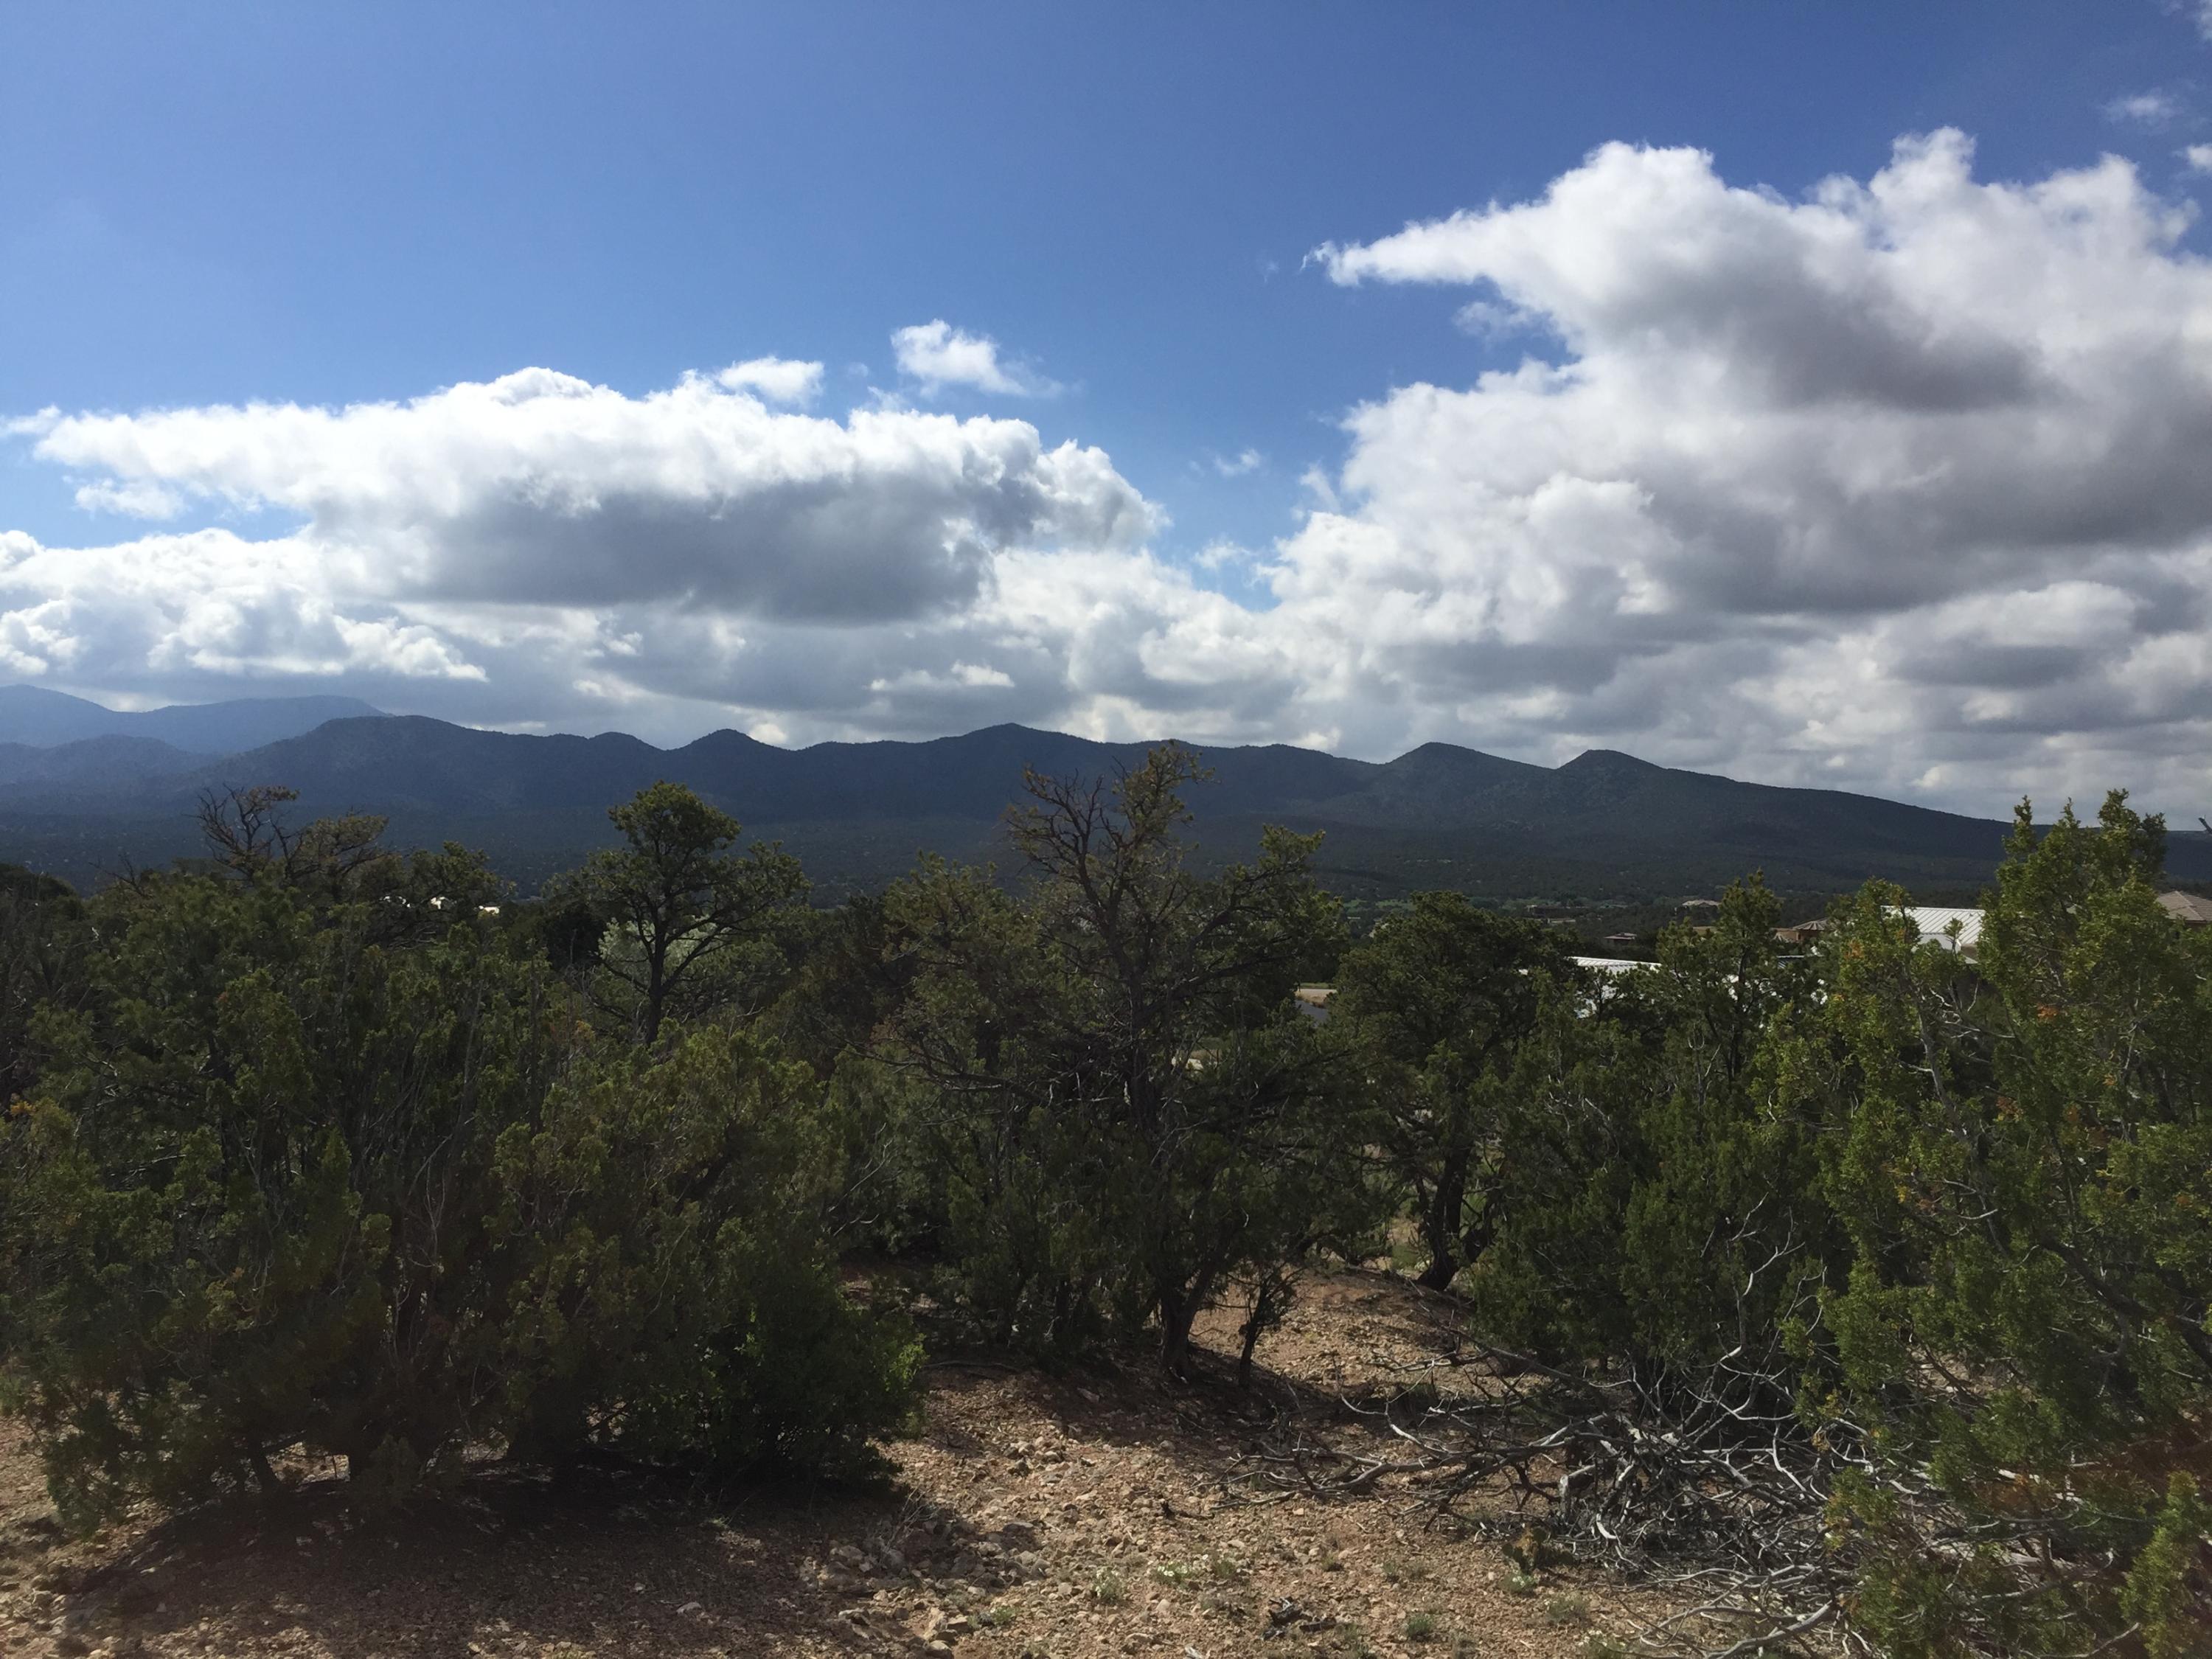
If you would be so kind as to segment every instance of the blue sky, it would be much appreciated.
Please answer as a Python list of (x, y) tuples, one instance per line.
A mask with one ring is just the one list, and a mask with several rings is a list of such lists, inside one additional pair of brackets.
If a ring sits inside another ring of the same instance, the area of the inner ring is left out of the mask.
[[(494, 662), (546, 649), (452, 607), (537, 604), (526, 574), (491, 589), (386, 580), (410, 556), (388, 522), (373, 547), (330, 501), (239, 482), (203, 455), (168, 460), (22, 427), (0, 449), (0, 528), (40, 549), (122, 549), (176, 585), (162, 626), (95, 618), (50, 559), (0, 566), (0, 611), (19, 617), (13, 675), (132, 702), (337, 687), (483, 723), (634, 728), (665, 738), (734, 723), (789, 739), (954, 727), (1002, 716), (1108, 732), (1194, 723), (1200, 736), (1306, 739), (1370, 753), (1437, 736), (1551, 760), (1598, 741), (1675, 761), (1987, 805), (2021, 786), (2088, 789), (2121, 769), (2183, 793), (2204, 711), (2184, 697), (2124, 719), (2108, 686), (2024, 702), (2111, 645), (2111, 615), (2047, 564), (1975, 593), (2032, 609), (2044, 670), (2008, 658), (1963, 692), (1952, 738), (1897, 754), (1899, 721), (1925, 725), (1923, 704), (1854, 737), (1809, 706), (1762, 723), (1701, 708), (1636, 724), (1649, 693), (1556, 662), (1567, 635), (1512, 621), (1527, 585), (1503, 578), (1455, 634), (1431, 616), (1393, 647), (1451, 659), (1431, 683), (1286, 684), (1309, 645), (1272, 640), (1243, 688), (1184, 696), (1201, 665), (1256, 651), (1246, 619), (1314, 592), (1273, 574), (1320, 507), (1419, 542), (1390, 507), (1389, 434), (1346, 432), (1346, 414), (1423, 385), (1468, 393), (1484, 373), (1605, 349), (1534, 276), (1481, 325), (1455, 319), (1498, 283), (1316, 263), (1316, 247), (1377, 246), (1409, 222), (1539, 200), (1604, 143), (1708, 152), (1717, 180), (1800, 204), (1829, 177), (1872, 180), (1901, 138), (1954, 128), (1970, 141), (1975, 182), (2028, 185), (2123, 155), (2143, 201), (2183, 211), (2212, 180), (2186, 154), (2212, 136), (2212, 48), (2189, 7), (2100, 3), (1075, 7), (17, 7), (0, 15), (0, 416), (397, 403), (543, 368), (635, 400), (750, 358), (820, 363), (812, 418), (889, 408), (1032, 426), (1041, 447), (1098, 451), (1146, 519), (1086, 541), (1059, 522), (1006, 532), (1086, 559), (1138, 557), (1192, 582), (1115, 638), (1063, 638), (1009, 601), (990, 624), (1063, 668), (1042, 680), (965, 641), (868, 672), (886, 625), (939, 635), (976, 584), (920, 582), (911, 611), (851, 618), (827, 602), (728, 599), (714, 667), (610, 690), (610, 638), (648, 658), (680, 647), (614, 582), (553, 583), (551, 599), (598, 615), (605, 637), (550, 678)], [(1859, 598), (1764, 600), (1727, 637), (1625, 634), (1610, 665), (1668, 659), (1669, 684), (1731, 676), (1766, 704), (1803, 642), (1962, 598), (1872, 571)], [(414, 646), (319, 659), (305, 639), (209, 647), (175, 617), (225, 555), (210, 543), (178, 556), (144, 539), (210, 527), (257, 545), (306, 529), (274, 577), (313, 617)], [(996, 345), (997, 388), (902, 374), (893, 331), (935, 322)], [(823, 656), (832, 639), (854, 650), (846, 692), (760, 678), (768, 659)], [(2123, 304), (2194, 268), (2203, 229), (2173, 228)], [(1695, 608), (1705, 578), (1662, 562), (1663, 597), (1622, 599), (1619, 615)], [(165, 513), (104, 511), (100, 480), (161, 488)], [(698, 553), (738, 562), (811, 556), (764, 536)], [(1371, 554), (1336, 614), (1351, 625), (1392, 555)], [(2140, 542), (2166, 581), (2194, 528)], [(631, 557), (614, 520), (574, 559)], [(2053, 605), (2108, 630), (2049, 637)], [(2147, 576), (2115, 587), (2139, 607), (2170, 604)], [(860, 501), (839, 533), (865, 537), (879, 509)], [(1615, 457), (1609, 481), (1664, 495)], [(2110, 556), (2103, 534), (2075, 550), (2082, 568)]]
[[(932, 317), (990, 334), (1073, 389), (1034, 417), (1048, 434), (1096, 442), (1176, 519), (1171, 546), (1287, 531), (1299, 471), (1340, 459), (1341, 411), (1409, 379), (1462, 380), (1516, 349), (1467, 337), (1431, 295), (1334, 290), (1299, 264), (1316, 243), (1369, 238), (1474, 203), (1529, 196), (1606, 139), (1709, 148), (1729, 176), (1789, 191), (1879, 165), (1897, 134), (1953, 125), (1975, 135), (1985, 173), (2033, 177), (2122, 145), (2169, 176), (2178, 165), (2103, 114), (2112, 99), (2212, 74), (2185, 16), (2119, 0), (2109, 3), (1079, 7), (1020, 5), (14, 9), (0, 23), (0, 209), (13, 302), (0, 312), (0, 368), (9, 410), (398, 398), (537, 364), (640, 392), (687, 369), (771, 353), (889, 373), (890, 331)], [(58, 479), (11, 479), (9, 518), (45, 534), (82, 534)], [(1208, 464), (1254, 448), (1266, 471), (1223, 481)]]

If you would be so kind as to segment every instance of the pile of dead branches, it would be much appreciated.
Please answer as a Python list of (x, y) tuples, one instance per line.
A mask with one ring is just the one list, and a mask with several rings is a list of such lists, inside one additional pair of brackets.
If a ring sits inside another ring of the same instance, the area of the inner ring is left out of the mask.
[(1641, 1632), (1640, 1643), (1656, 1655), (1867, 1651), (1840, 1620), (1850, 1565), (1828, 1536), (1826, 1507), (1838, 1474), (1866, 1464), (1863, 1436), (1848, 1422), (1808, 1423), (1799, 1410), (1782, 1355), (1730, 1353), (1693, 1374), (1657, 1366), (1575, 1375), (1499, 1348), (1475, 1346), (1445, 1361), (1460, 1383), (1447, 1395), (1431, 1380), (1339, 1401), (1343, 1413), (1370, 1432), (1353, 1442), (1286, 1412), (1247, 1457), (1243, 1485), (1256, 1502), (1273, 1492), (1323, 1498), (1378, 1490), (1387, 1480), (1425, 1522), (1497, 1540), (1526, 1572), (1567, 1560), (1603, 1569), (1639, 1586), (1673, 1593), (1681, 1608)]

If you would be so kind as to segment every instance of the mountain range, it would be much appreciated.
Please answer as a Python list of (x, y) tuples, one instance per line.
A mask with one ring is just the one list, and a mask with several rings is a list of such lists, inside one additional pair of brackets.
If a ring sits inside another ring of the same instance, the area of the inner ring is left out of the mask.
[[(122, 715), (82, 702), (115, 725), (70, 737), (97, 720), (55, 693), (0, 687), (0, 733), (34, 732), (0, 740), (0, 856), (81, 881), (194, 850), (190, 815), (201, 791), (232, 785), (283, 784), (299, 790), (301, 816), (366, 810), (387, 816), (394, 838), (411, 845), (453, 839), (480, 847), (526, 889), (611, 838), (605, 808), (659, 778), (683, 782), (799, 855), (825, 894), (881, 884), (927, 850), (960, 859), (1006, 859), (998, 826), (1029, 765), (1056, 775), (1098, 775), (1139, 761), (1147, 744), (1111, 744), (1010, 725), (923, 742), (826, 743), (789, 750), (726, 730), (666, 750), (626, 735), (535, 736), (479, 731), (426, 718), (374, 714), (341, 699), (265, 700)], [(1389, 897), (1432, 886), (1491, 895), (1645, 897), (1707, 890), (1757, 867), (1784, 891), (1835, 892), (1880, 875), (1921, 890), (1978, 887), (2000, 856), (2004, 824), (1843, 792), (1772, 787), (1658, 766), (1613, 750), (1592, 750), (1552, 769), (1434, 742), (1381, 763), (1282, 745), (1214, 747), (1203, 752), (1212, 779), (1192, 791), (1196, 839), (1207, 857), (1247, 854), (1264, 822), (1327, 832), (1318, 863), (1327, 884), (1350, 896)], [(2169, 860), (2179, 878), (2212, 879), (2212, 836), (2174, 836)], [(278, 734), (218, 752), (209, 748), (234, 732)]]

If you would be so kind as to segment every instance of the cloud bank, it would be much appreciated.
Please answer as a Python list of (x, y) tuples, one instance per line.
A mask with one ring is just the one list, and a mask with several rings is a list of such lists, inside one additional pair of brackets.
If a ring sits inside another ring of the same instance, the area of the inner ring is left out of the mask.
[(2201, 788), (2212, 694), (2212, 273), (2178, 246), (2187, 222), (2116, 158), (2025, 185), (1976, 182), (1962, 135), (1908, 139), (1869, 182), (1832, 179), (1799, 203), (1724, 185), (1705, 154), (1606, 146), (1534, 202), (1462, 213), (1367, 244), (1318, 250), (1333, 281), (1476, 285), (1479, 300), (1556, 337), (1563, 358), (1488, 376), (1465, 392), (1409, 386), (1355, 413), (1343, 481), (1358, 507), (1317, 519), (1286, 546), (1278, 591), (1317, 614), (1323, 603), (1382, 618), (1376, 697), (1466, 699), (1465, 714), (1522, 744), (1565, 730), (1692, 762), (1972, 799), (2129, 779), (2192, 799)]
[[(2181, 245), (2188, 219), (2118, 159), (2024, 183), (1977, 180), (1969, 142), (1948, 131), (1906, 139), (1869, 179), (1832, 179), (1799, 199), (1727, 183), (1704, 152), (1607, 145), (1530, 201), (1492, 204), (1315, 253), (1328, 280), (1461, 289), (1438, 309), (1526, 357), (1465, 386), (1401, 385), (1348, 412), (1342, 453), (1294, 532), (1238, 565), (1261, 603), (1214, 591), (1221, 562), (1163, 555), (1164, 514), (1095, 447), (1048, 446), (1028, 422), (886, 408), (818, 416), (819, 366), (766, 358), (636, 397), (538, 368), (399, 403), (325, 410), (284, 404), (30, 417), (15, 430), (94, 507), (160, 521), (216, 514), (217, 526), (70, 550), (0, 536), (0, 676), (140, 695), (210, 696), (338, 682), (392, 706), (474, 720), (686, 735), (722, 723), (784, 737), (929, 733), (1012, 719), (1108, 735), (1304, 741), (1376, 756), (1436, 738), (1553, 761), (1595, 745), (1768, 780), (1836, 784), (1984, 811), (2124, 782), (2179, 813), (2212, 807), (2212, 273)], [(896, 336), (901, 369), (922, 388), (1021, 389), (993, 343), (937, 321)]]

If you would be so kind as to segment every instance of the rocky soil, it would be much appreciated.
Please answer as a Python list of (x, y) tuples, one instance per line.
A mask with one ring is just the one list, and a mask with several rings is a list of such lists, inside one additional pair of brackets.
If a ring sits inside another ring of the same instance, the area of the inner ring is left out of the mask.
[[(394, 1518), (356, 1516), (338, 1480), (311, 1469), (280, 1510), (244, 1502), (115, 1528), (88, 1540), (64, 1538), (19, 1432), (0, 1422), (0, 1655), (495, 1656), (548, 1659), (744, 1655), (1171, 1656), (1281, 1655), (1565, 1656), (1601, 1653), (1656, 1611), (1607, 1584), (1518, 1568), (1497, 1545), (1430, 1525), (1425, 1491), (1414, 1475), (1385, 1474), (1341, 1497), (1301, 1490), (1295, 1466), (1266, 1461), (1291, 1420), (1309, 1439), (1376, 1455), (1389, 1452), (1389, 1432), (1339, 1403), (1379, 1385), (1482, 1386), (1471, 1368), (1455, 1367), (1449, 1309), (1384, 1274), (1351, 1272), (1310, 1279), (1285, 1326), (1261, 1343), (1257, 1389), (1169, 1384), (1137, 1355), (1119, 1370), (1054, 1376), (983, 1358), (935, 1364), (920, 1434), (890, 1448), (898, 1480), (882, 1492), (766, 1491), (716, 1497), (659, 1479), (604, 1475), (566, 1490), (492, 1466)], [(1231, 1316), (1206, 1333), (1216, 1352), (1234, 1352)]]

